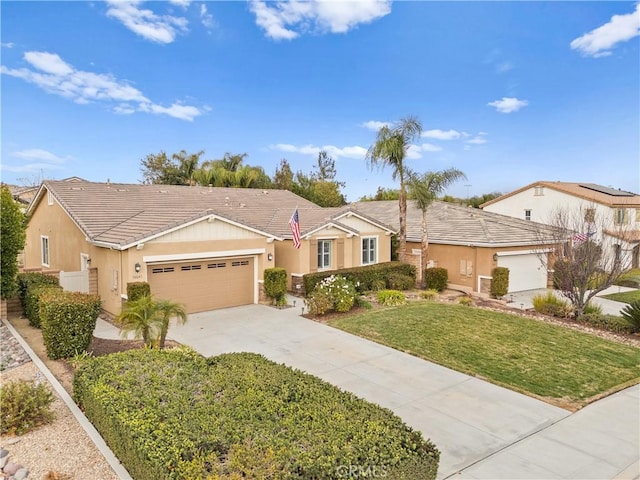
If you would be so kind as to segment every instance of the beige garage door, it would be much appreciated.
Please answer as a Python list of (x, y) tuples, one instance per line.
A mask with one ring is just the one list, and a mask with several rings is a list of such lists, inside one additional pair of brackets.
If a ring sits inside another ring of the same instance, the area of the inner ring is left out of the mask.
[(193, 313), (254, 303), (254, 258), (230, 258), (228, 259), (214, 259), (206, 261), (199, 261), (150, 265), (148, 269), (148, 279), (153, 297), (157, 299), (168, 299), (185, 304), (188, 313)]

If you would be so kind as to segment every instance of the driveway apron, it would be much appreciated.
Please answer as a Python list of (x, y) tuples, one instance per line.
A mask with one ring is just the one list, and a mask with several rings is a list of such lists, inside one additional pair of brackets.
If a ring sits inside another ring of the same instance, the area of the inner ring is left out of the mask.
[(189, 315), (186, 325), (171, 325), (169, 337), (193, 348), (205, 356), (234, 352), (256, 352), (276, 362), (305, 371), (367, 400), (390, 409), (412, 427), (421, 431), (436, 444), (442, 452), (438, 478), (446, 478), (528, 436), (543, 429), (568, 416), (570, 412), (529, 397), (375, 343), (300, 316), (300, 306), (281, 310), (261, 305), (246, 306)]

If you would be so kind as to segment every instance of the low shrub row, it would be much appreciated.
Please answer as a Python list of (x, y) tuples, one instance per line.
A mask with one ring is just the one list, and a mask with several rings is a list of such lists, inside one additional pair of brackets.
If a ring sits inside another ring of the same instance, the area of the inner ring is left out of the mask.
[(408, 288), (415, 286), (416, 271), (414, 266), (399, 262), (387, 262), (377, 264), (330, 271), (325, 271), (306, 274), (303, 277), (305, 293), (308, 297), (323, 279), (333, 275), (340, 275), (344, 277), (355, 285), (359, 294), (368, 291), (375, 291), (387, 288), (393, 288), (390, 283), (407, 285), (409, 280), (405, 277), (409, 277), (413, 280)]
[(18, 290), (18, 294), (23, 311), (26, 312), (27, 306), (27, 299), (28, 291), (32, 288), (45, 285), (52, 286), (59, 286), (59, 281), (57, 277), (52, 275), (48, 275), (38, 272), (29, 272), (27, 273), (21, 273), (17, 275)]
[(578, 322), (591, 326), (601, 328), (615, 333), (626, 334), (634, 333), (636, 329), (633, 323), (627, 319), (623, 317), (598, 313), (585, 313), (578, 318)]
[(2, 412), (2, 420), (0, 424), (0, 434), (21, 435), (40, 425), (50, 422), (54, 418), (50, 407), (54, 400), (54, 396), (45, 383), (37, 384), (33, 381), (15, 380), (4, 384), (0, 388), (0, 412)]
[(30, 325), (37, 328), (41, 328), (40, 311), (40, 300), (42, 295), (48, 293), (62, 292), (64, 290), (58, 285), (36, 284), (27, 289), (26, 293), (24, 313), (28, 320)]
[(103, 357), (87, 358), (81, 361), (74, 378), (74, 398), (135, 479), (276, 478), (284, 480), (347, 478), (344, 465), (356, 465), (364, 467), (357, 476), (361, 478), (374, 467), (388, 478), (435, 479), (440, 454), (431, 442), (405, 424), (389, 410), (367, 402), (310, 375), (272, 362), (257, 354), (243, 353), (226, 354), (206, 359), (187, 349), (175, 349), (167, 351), (153, 350), (124, 352)]
[(427, 268), (424, 273), (425, 283), (427, 289), (435, 290), (441, 292), (445, 290), (447, 286), (448, 282), (448, 270), (444, 268), (440, 267), (433, 267), (431, 268)]

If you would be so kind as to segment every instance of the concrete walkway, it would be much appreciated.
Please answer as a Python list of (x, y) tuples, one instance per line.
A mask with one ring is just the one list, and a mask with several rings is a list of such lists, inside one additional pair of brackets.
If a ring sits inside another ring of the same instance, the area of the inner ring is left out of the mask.
[[(606, 435), (587, 413), (601, 402), (579, 412), (584, 420), (563, 424), (577, 415), (534, 399), (301, 317), (301, 300), (297, 299), (297, 307), (280, 310), (262, 305), (252, 305), (190, 315), (185, 326), (172, 325), (169, 331), (170, 338), (193, 348), (205, 356), (246, 351), (259, 353), (274, 361), (311, 373), (341, 388), (389, 409), (433, 441), (442, 452), (438, 478), (505, 478), (570, 478), (556, 475), (553, 465), (547, 468), (525, 458), (521, 463), (519, 450), (512, 454), (508, 450), (522, 443), (540, 438), (531, 453), (538, 459), (554, 460), (558, 447), (540, 435), (548, 431), (567, 436), (567, 446), (584, 439), (618, 453), (609, 459), (612, 475), (625, 469), (638, 458), (637, 389), (620, 395), (622, 400), (614, 407), (627, 422), (620, 422), (618, 435)], [(590, 450), (579, 447), (581, 455), (567, 456), (565, 466), (566, 471), (579, 471), (586, 457), (589, 464), (601, 461), (603, 450), (590, 455)], [(106, 322), (99, 320), (95, 335), (120, 339), (117, 329)], [(608, 410), (604, 410), (603, 423), (607, 423)], [(632, 415), (635, 408), (636, 417), (625, 417), (627, 411)], [(509, 463), (500, 459), (511, 459), (514, 454), (515, 461)], [(627, 454), (635, 448), (636, 456)]]

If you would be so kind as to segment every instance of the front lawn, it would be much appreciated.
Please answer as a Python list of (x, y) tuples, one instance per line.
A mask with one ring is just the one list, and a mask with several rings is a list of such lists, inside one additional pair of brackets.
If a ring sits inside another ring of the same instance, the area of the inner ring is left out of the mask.
[(329, 321), (333, 326), (462, 372), (481, 377), (521, 392), (545, 398), (554, 403), (572, 407), (582, 406), (594, 397), (640, 381), (640, 349), (547, 323), (514, 315), (470, 307), (432, 302), (418, 302), (399, 307), (382, 309)]
[(635, 301), (640, 301), (640, 290), (635, 290), (631, 291), (610, 294), (601, 296), (603, 298), (615, 301), (626, 303), (631, 303)]

